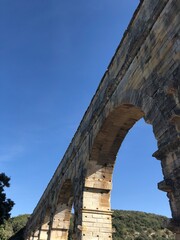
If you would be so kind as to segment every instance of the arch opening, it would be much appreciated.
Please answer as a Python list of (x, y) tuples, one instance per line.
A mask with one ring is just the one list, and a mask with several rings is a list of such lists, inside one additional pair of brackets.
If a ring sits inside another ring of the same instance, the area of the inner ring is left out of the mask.
[(90, 160), (88, 164), (86, 179), (95, 179), (99, 181), (105, 181), (109, 182), (109, 188), (112, 181), (112, 177), (114, 166), (118, 152), (124, 139), (129, 131), (138, 120), (142, 118), (144, 114), (142, 110), (130, 104), (124, 104), (113, 111), (108, 117), (105, 121), (103, 125), (95, 139), (90, 156)]
[(73, 200), (73, 189), (72, 184), (70, 179), (66, 179), (64, 183), (61, 189), (61, 190), (57, 196), (57, 198), (55, 204), (53, 217), (52, 221), (52, 225), (50, 229), (50, 239), (57, 240), (59, 239), (64, 240), (68, 240), (69, 231), (70, 225), (71, 215)]
[[(144, 112), (141, 109), (130, 104), (125, 104), (115, 109), (112, 113), (111, 112), (104, 122), (94, 141), (87, 168), (83, 196), (83, 206), (84, 216), (82, 212), (82, 220), (86, 226), (90, 220), (92, 214), (97, 215), (96, 217), (99, 222), (104, 222), (106, 238), (112, 238), (111, 199), (112, 182), (113, 172), (117, 157), (118, 152), (121, 148), (121, 144), (125, 141), (124, 140), (130, 129), (132, 129), (135, 123), (137, 122), (145, 116)], [(97, 224), (97, 228), (101, 231), (102, 226)], [(89, 225), (89, 232), (93, 231)], [(104, 238), (100, 234), (99, 237)], [(104, 216), (105, 220), (101, 217)]]
[[(87, 238), (92, 236), (101, 239), (112, 239), (112, 216), (110, 200), (112, 185), (112, 176), (117, 153), (125, 137), (129, 130), (134, 125), (136, 121), (143, 117), (144, 113), (138, 108), (132, 105), (128, 104), (124, 104), (113, 111), (105, 120), (93, 143), (92, 149), (90, 154), (90, 158), (86, 168), (87, 169), (85, 179), (84, 187), (83, 191), (82, 214), (82, 220), (81, 218), (82, 226), (82, 236)], [(94, 228), (93, 222), (93, 218), (96, 219), (96, 228)], [(91, 235), (86, 236), (87, 232)]]
[[(155, 160), (152, 156), (152, 153), (156, 151), (157, 147), (157, 143), (152, 130), (152, 126), (144, 122), (141, 118), (132, 128), (125, 138), (121, 147), (118, 153), (116, 162), (113, 174), (113, 189), (111, 194), (112, 202), (112, 208), (115, 209), (121, 208), (123, 210), (129, 210), (142, 211), (162, 215), (169, 217), (171, 216), (170, 210), (166, 195), (164, 192), (158, 190), (157, 183), (161, 181), (163, 177), (160, 161)], [(121, 196), (117, 201), (117, 196)]]
[(49, 234), (50, 219), (51, 213), (51, 209), (49, 205), (46, 209), (45, 207), (45, 213), (44, 211), (41, 215), (41, 218), (39, 224), (38, 236), (38, 240), (45, 240), (47, 239)]

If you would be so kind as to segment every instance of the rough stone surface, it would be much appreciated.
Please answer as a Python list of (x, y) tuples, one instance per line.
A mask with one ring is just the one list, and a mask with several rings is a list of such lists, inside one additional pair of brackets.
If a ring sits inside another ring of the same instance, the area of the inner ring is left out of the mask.
[(180, 84), (179, 55), (180, 42), (179, 37), (179, 0), (143, 0), (138, 7), (120, 44), (106, 71), (94, 96), (82, 120), (76, 133), (65, 154), (27, 224), (26, 228), (25, 239), (52, 240), (60, 239), (67, 240), (72, 204), (74, 204), (74, 240), (103, 240), (112, 239), (112, 214), (110, 204), (110, 195), (112, 187), (112, 175), (117, 153), (127, 133), (140, 118), (144, 117), (145, 121), (153, 126), (153, 131), (158, 143), (158, 150), (154, 153), (155, 157), (161, 161), (164, 178), (158, 185), (159, 189), (166, 191), (169, 199), (172, 216), (169, 227), (176, 235), (176, 239), (180, 240), (180, 102)]

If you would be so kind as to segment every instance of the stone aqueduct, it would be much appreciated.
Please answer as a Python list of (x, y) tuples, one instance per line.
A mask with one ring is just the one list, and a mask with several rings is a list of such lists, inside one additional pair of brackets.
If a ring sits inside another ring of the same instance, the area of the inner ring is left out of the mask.
[(158, 150), (152, 155), (161, 161), (164, 180), (158, 184), (158, 188), (166, 192), (169, 199), (172, 216), (168, 226), (176, 235), (176, 239), (180, 239), (180, 102), (180, 85), (179, 52), (180, 2), (176, 0), (141, 0), (139, 5), (117, 50), (109, 65), (91, 102), (64, 156), (29, 220), (26, 227), (25, 240), (67, 240), (72, 204), (74, 208), (74, 240), (105, 240), (112, 239), (112, 213), (110, 205), (110, 196), (112, 185), (112, 175), (117, 153), (127, 133), (140, 118), (144, 117), (145, 121), (152, 125), (154, 134), (158, 144)]

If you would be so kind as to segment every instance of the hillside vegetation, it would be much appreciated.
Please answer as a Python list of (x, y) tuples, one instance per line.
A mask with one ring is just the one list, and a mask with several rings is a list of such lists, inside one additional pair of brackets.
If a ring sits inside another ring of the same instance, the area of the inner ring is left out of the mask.
[[(27, 220), (30, 215), (26, 214), (24, 215), (20, 215), (16, 217), (10, 218), (7, 222), (6, 220), (5, 224), (0, 226), (0, 240), (6, 240), (10, 239), (15, 240), (23, 240), (23, 229), (26, 224)], [(12, 238), (10, 237), (13, 236)]]
[(113, 227), (115, 231), (113, 235), (113, 240), (164, 240), (166, 239), (173, 240), (175, 239), (173, 234), (167, 229), (163, 227), (165, 223), (169, 220), (165, 217), (153, 214), (146, 213), (142, 212), (132, 211), (123, 211), (115, 210), (113, 214)]
[[(133, 211), (129, 211), (115, 210), (113, 214), (113, 227), (114, 231), (113, 236), (113, 240), (169, 240), (173, 240), (175, 239), (172, 233), (168, 230), (163, 227), (167, 220), (167, 218), (162, 216), (141, 212)], [(7, 221), (4, 225), (0, 227), (0, 240), (23, 240), (23, 228), (26, 224), (29, 215), (21, 215), (11, 219)], [(72, 223), (69, 235), (69, 240), (72, 240)]]

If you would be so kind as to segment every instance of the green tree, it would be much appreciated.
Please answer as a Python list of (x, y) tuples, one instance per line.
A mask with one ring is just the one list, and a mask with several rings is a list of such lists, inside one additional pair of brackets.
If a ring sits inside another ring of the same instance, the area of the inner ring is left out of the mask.
[(12, 209), (14, 205), (14, 203), (11, 199), (7, 199), (4, 190), (5, 187), (10, 187), (10, 182), (9, 184), (10, 178), (5, 175), (5, 173), (1, 173), (0, 176), (0, 225), (4, 224), (5, 220), (8, 220), (10, 217), (10, 212)]

